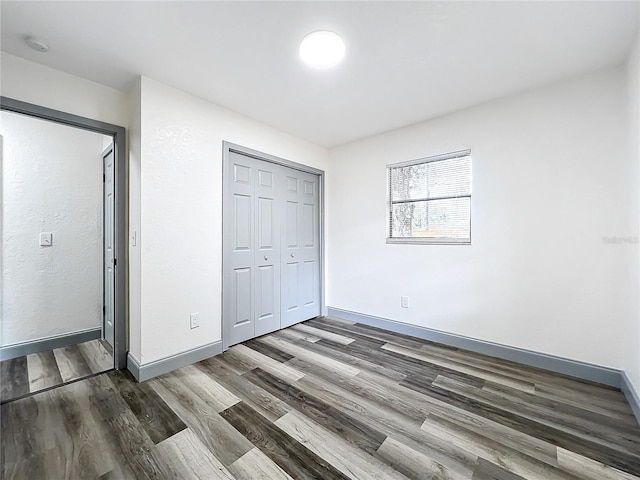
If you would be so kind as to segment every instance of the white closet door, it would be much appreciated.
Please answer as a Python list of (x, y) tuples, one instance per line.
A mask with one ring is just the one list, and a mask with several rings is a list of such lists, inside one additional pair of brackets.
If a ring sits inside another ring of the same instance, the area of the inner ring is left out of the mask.
[(288, 168), (285, 169), (282, 253), (282, 319), (281, 324), (283, 328), (313, 317), (320, 315), (319, 224), (319, 176)]
[(229, 174), (224, 203), (224, 251), (225, 259), (223, 312), (225, 347), (256, 337), (319, 315), (320, 311), (319, 180), (318, 176), (230, 151), (227, 165)]
[(255, 329), (254, 285), (255, 269), (255, 179), (256, 175), (254, 159), (231, 152), (229, 159), (229, 180), (228, 193), (225, 204), (227, 224), (225, 252), (227, 263), (224, 274), (225, 290), (224, 314), (226, 345), (232, 345), (254, 337)]
[(280, 167), (272, 163), (258, 160), (254, 160), (256, 173), (255, 196), (255, 229), (256, 233), (255, 256), (255, 316), (255, 337), (280, 329), (280, 296), (281, 292), (280, 277), (280, 244), (281, 240), (280, 227), (280, 207), (281, 201), (278, 194), (282, 187), (282, 175)]

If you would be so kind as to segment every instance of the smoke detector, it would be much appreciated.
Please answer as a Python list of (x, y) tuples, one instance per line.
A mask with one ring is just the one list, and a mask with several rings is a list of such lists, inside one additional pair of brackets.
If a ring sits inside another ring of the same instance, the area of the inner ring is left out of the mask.
[(25, 39), (25, 43), (32, 49), (36, 51), (41, 53), (45, 53), (47, 52), (49, 48), (46, 43), (45, 44), (42, 40), (29, 36), (28, 35)]

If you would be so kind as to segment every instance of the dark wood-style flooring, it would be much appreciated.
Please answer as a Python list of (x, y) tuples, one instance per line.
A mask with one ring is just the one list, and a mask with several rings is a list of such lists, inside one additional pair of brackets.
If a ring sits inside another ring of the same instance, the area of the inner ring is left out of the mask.
[(622, 393), (616, 389), (357, 324), (324, 317), (232, 347), (226, 353), (138, 385), (126, 372), (113, 371), (2, 405), (1, 446), (2, 477), (8, 479), (72, 478), (129, 479), (157, 478), (204, 479), (465, 479), (484, 480), (495, 479), (596, 480), (640, 478), (640, 430)]
[(52, 387), (115, 368), (110, 346), (103, 340), (92, 340), (78, 344), (36, 353), (7, 360), (0, 362), (0, 404), (14, 399)]

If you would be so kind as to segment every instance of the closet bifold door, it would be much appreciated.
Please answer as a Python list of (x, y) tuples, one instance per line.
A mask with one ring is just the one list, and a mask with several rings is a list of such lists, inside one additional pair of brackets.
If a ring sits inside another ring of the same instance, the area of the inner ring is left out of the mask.
[(229, 224), (227, 251), (228, 263), (225, 274), (225, 314), (227, 345), (231, 345), (280, 329), (280, 199), (278, 194), (282, 189), (283, 176), (280, 166), (230, 151), (229, 161), (230, 177), (229, 197), (226, 205)]
[(280, 307), (281, 283), (280, 265), (281, 259), (280, 234), (280, 211), (282, 183), (282, 168), (275, 164), (255, 159), (256, 182), (255, 187), (255, 277), (254, 281), (255, 289), (254, 305), (255, 309), (255, 329), (254, 336), (260, 336), (281, 328)]
[(320, 213), (319, 176), (238, 153), (230, 150), (227, 165), (227, 184), (224, 203), (224, 244), (223, 301), (224, 343), (226, 347), (251, 339), (320, 315)]
[(320, 276), (319, 263), (320, 257), (319, 234), (319, 176), (286, 167), (284, 174), (284, 207), (282, 231), (282, 271), (281, 286), (282, 314), (281, 327), (284, 328), (294, 324), (320, 315)]
[(225, 291), (225, 309), (224, 313), (226, 344), (231, 345), (253, 338), (255, 331), (254, 312), (255, 282), (255, 206), (255, 160), (230, 151), (229, 158), (229, 190), (225, 205), (227, 224), (226, 264), (224, 273)]

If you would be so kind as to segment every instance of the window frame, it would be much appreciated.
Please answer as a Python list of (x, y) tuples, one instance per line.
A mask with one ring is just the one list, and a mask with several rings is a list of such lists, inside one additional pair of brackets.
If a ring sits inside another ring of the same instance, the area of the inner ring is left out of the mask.
[(470, 157), (470, 174), (472, 178), (473, 166), (471, 155), (471, 149), (467, 149), (458, 151), (426, 157), (414, 160), (390, 164), (387, 164), (387, 196), (386, 244), (409, 244), (420, 245), (424, 244), (433, 245), (471, 245), (471, 226), (472, 204), (471, 200), (472, 194), (472, 184), (469, 195), (456, 195), (445, 197), (437, 197), (425, 199), (411, 200), (408, 202), (414, 202), (462, 198), (469, 198), (470, 205), (469, 222), (469, 239), (460, 239), (444, 237), (392, 237), (392, 220), (393, 204), (407, 203), (408, 200), (393, 201), (392, 196), (391, 173), (393, 169), (416, 165), (442, 161), (463, 157)]

